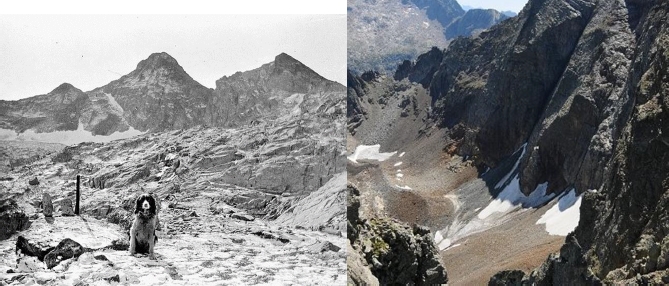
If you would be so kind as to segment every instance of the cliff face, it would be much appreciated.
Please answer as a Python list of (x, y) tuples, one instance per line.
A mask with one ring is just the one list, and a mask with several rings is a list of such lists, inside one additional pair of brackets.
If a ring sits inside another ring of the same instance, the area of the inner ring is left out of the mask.
[[(567, 246), (577, 250), (575, 256), (584, 261), (581, 272), (591, 275), (593, 280), (598, 279), (610, 282), (665, 284), (669, 281), (669, 243), (667, 219), (669, 215), (669, 175), (667, 133), (669, 81), (667, 69), (669, 62), (669, 26), (665, 20), (669, 13), (669, 3), (661, 1), (653, 2), (629, 1), (628, 6), (632, 12), (629, 19), (635, 25), (633, 33), (636, 44), (629, 77), (626, 85), (632, 104), (631, 116), (626, 118), (610, 166), (611, 172), (605, 175), (601, 191), (585, 194), (581, 210), (586, 212), (574, 233), (573, 239), (567, 241)], [(554, 259), (545, 263), (553, 266), (552, 278), (558, 277), (571, 268), (563, 267), (564, 263)]]
[(610, 160), (617, 136), (621, 129), (620, 119), (630, 110), (630, 99), (625, 88), (635, 39), (627, 17), (629, 8), (619, 3), (599, 3), (595, 1), (531, 1), (518, 16), (502, 23), (474, 38), (456, 40), (444, 54), (442, 63), (428, 85), (435, 114), (441, 127), (452, 129), (463, 129), (465, 132), (451, 133), (451, 139), (458, 142), (458, 154), (472, 157), (479, 167), (494, 167), (526, 142), (529, 152), (521, 164), (521, 188), (527, 195), (540, 183), (548, 182), (551, 191), (559, 192), (572, 185), (579, 191), (597, 188), (601, 185), (605, 170), (596, 167)]
[[(457, 39), (439, 57), (434, 50), (421, 57), (441, 58), (434, 76), (429, 77), (429, 65), (409, 62), (402, 64), (395, 74), (395, 80), (407, 80), (419, 83), (427, 89), (431, 100), (429, 114), (422, 130), (443, 130), (443, 149), (472, 161), (480, 171), (500, 167), (517, 150), (524, 150), (518, 169), (520, 189), (527, 196), (542, 183), (547, 183), (548, 193), (561, 193), (572, 188), (583, 195), (579, 225), (558, 254), (551, 256), (543, 266), (524, 279), (531, 282), (570, 283), (617, 282), (642, 283), (647, 282), (666, 283), (669, 247), (667, 233), (669, 170), (666, 163), (669, 147), (665, 122), (667, 103), (668, 25), (666, 21), (669, 5), (666, 1), (535, 0), (530, 1), (517, 17), (505, 21), (474, 37)], [(392, 147), (392, 140), (379, 139), (362, 132), (368, 119), (352, 131), (360, 142), (374, 141)], [(362, 98), (381, 91), (368, 84), (363, 86)], [(359, 109), (365, 109), (366, 101), (353, 98), (348, 101)]]

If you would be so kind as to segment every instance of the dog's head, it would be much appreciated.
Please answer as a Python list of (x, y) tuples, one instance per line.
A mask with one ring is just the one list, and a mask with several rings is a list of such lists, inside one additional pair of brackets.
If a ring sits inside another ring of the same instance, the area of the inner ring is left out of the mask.
[(156, 214), (156, 202), (154, 198), (149, 194), (141, 194), (136, 201), (135, 214), (142, 214), (145, 216), (150, 217)]

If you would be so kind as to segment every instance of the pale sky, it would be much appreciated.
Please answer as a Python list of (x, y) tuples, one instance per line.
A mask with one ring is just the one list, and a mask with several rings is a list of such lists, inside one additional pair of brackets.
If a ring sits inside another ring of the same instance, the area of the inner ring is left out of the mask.
[(466, 5), (471, 6), (475, 8), (491, 8), (500, 11), (512, 11), (518, 13), (524, 7), (528, 0), (467, 0), (457, 0), (460, 5)]
[(283, 52), (292, 56), (326, 78), (345, 84), (346, 64), (346, 17), (343, 1), (341, 14), (297, 15), (62, 15), (0, 15), (0, 100), (13, 100), (47, 93), (66, 81), (85, 92), (106, 84), (134, 70), (137, 64), (154, 52), (166, 52), (176, 59), (188, 74), (204, 86), (214, 88), (216, 80), (223, 76), (256, 68), (274, 60), (275, 56)]

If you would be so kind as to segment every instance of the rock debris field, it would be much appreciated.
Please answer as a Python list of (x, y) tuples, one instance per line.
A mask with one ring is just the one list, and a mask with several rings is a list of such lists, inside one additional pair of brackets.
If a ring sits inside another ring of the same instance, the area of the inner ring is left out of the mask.
[[(344, 284), (346, 279), (345, 222), (345, 184), (343, 140), (329, 132), (310, 132), (295, 122), (284, 122), (278, 125), (261, 123), (240, 129), (198, 128), (139, 136), (105, 143), (84, 143), (48, 151), (46, 155), (34, 156), (21, 165), (13, 166), (0, 184), (0, 221), (7, 224), (0, 227), (0, 285), (241, 285), (323, 285)], [(128, 251), (128, 231), (133, 219), (132, 213), (137, 196), (144, 192), (153, 194), (159, 201), (159, 227), (155, 261), (142, 254), (132, 257)], [(81, 174), (81, 216), (63, 215), (62, 200), (69, 199), (75, 202), (76, 174)], [(53, 217), (44, 217), (41, 200), (46, 192), (53, 198)], [(50, 249), (60, 244), (68, 244), (60, 253)]]

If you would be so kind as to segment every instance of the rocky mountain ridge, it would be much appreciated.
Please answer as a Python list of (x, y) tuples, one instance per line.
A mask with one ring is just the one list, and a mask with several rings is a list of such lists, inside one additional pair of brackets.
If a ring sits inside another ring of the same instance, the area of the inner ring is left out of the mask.
[[(548, 1), (530, 1), (519, 15), (471, 38), (456, 39), (446, 51), (432, 51), (422, 57), (443, 59), (403, 64), (396, 73), (398, 81), (390, 82), (384, 77), (351, 75), (347, 103), (349, 107), (349, 130), (361, 144), (380, 144), (390, 150), (400, 150), (411, 145), (433, 146), (442, 157), (466, 158), (484, 179), (500, 171), (517, 177), (518, 187), (524, 195), (530, 195), (544, 185), (548, 194), (561, 194), (572, 189), (582, 197), (578, 225), (558, 254), (551, 255), (544, 265), (524, 277), (526, 283), (588, 285), (592, 283), (666, 283), (666, 226), (661, 222), (667, 211), (662, 202), (666, 196), (667, 173), (664, 155), (668, 149), (663, 136), (666, 99), (667, 25), (665, 19), (669, 6), (665, 1)], [(392, 122), (386, 129), (389, 135), (368, 131), (376, 122)], [(487, 183), (493, 198), (499, 193), (497, 179)], [(521, 280), (517, 272), (506, 272), (497, 277)], [(419, 111), (402, 117), (407, 108)], [(429, 102), (423, 102), (422, 92), (429, 94)]]
[(47, 94), (14, 101), (0, 101), (0, 136), (6, 139), (21, 139), (27, 131), (36, 138), (45, 133), (79, 131), (71, 134), (64, 132), (62, 136), (74, 137), (80, 133), (90, 132), (92, 136), (107, 136), (117, 133), (129, 137), (144, 132), (154, 132), (204, 126), (237, 127), (247, 124), (254, 120), (272, 120), (285, 115), (297, 116), (302, 113), (315, 112), (321, 107), (326, 108), (335, 106), (334, 102), (343, 98), (344, 87), (340, 84), (327, 80), (285, 53), (278, 55), (273, 62), (267, 64), (246, 76), (236, 76), (224, 77), (217, 81), (217, 88), (212, 90), (203, 86), (188, 75), (175, 59), (166, 53), (155, 53), (139, 63), (134, 71), (106, 85), (85, 93), (69, 84), (64, 84)]
[(460, 36), (468, 36), (486, 29), (510, 17), (493, 9), (477, 9), (463, 10), (456, 0), (420, 0), (378, 1), (348, 0), (348, 7), (348, 69), (359, 74), (366, 71), (373, 70), (383, 73), (392, 73), (400, 62), (407, 60), (413, 60), (421, 53), (435, 46), (442, 49), (446, 48), (451, 40)]

